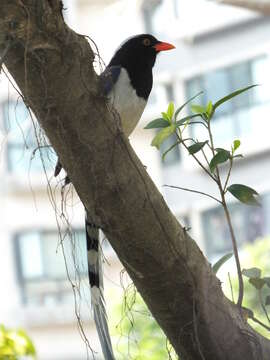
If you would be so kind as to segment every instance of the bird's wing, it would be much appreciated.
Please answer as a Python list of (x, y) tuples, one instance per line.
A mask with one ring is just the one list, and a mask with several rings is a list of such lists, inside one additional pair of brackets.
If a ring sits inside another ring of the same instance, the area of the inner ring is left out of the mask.
[[(99, 79), (100, 79), (100, 83), (101, 91), (104, 96), (107, 96), (110, 92), (117, 81), (119, 77), (121, 71), (121, 67), (119, 66), (109, 66), (101, 73)], [(59, 157), (54, 172), (54, 176), (57, 177), (62, 169), (62, 166), (60, 162)]]
[(110, 66), (105, 69), (104, 72), (101, 73), (100, 78), (100, 84), (102, 93), (106, 96), (108, 95), (117, 81), (119, 77), (121, 71), (121, 67), (119, 66)]

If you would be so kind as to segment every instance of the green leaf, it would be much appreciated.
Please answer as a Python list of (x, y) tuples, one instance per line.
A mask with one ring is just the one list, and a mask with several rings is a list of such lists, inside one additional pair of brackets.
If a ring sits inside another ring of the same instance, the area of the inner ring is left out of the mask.
[(21, 329), (17, 331), (18, 336), (19, 336), (25, 340), (25, 354), (30, 355), (36, 355), (36, 351), (34, 345), (32, 341), (29, 337), (24, 330)]
[(144, 128), (145, 129), (163, 128), (167, 127), (171, 124), (170, 123), (162, 118), (158, 118), (154, 120), (147, 124)]
[(267, 295), (265, 301), (265, 305), (268, 306), (270, 305), (270, 295)]
[(265, 281), (263, 279), (259, 278), (250, 278), (249, 281), (250, 285), (251, 284), (258, 290), (263, 289), (261, 288), (265, 285)]
[(162, 155), (162, 160), (164, 161), (165, 158), (168, 153), (175, 147), (180, 144), (182, 143), (179, 141), (177, 141), (177, 142), (168, 148)]
[(259, 86), (257, 85), (252, 85), (238, 90), (234, 92), (233, 92), (217, 101), (213, 106), (213, 108), (214, 110), (224, 103), (237, 96), (244, 92), (245, 92), (254, 87)]
[(185, 106), (196, 98), (200, 95), (204, 93), (202, 91), (196, 94), (196, 95), (189, 99), (182, 105), (176, 110), (175, 114), (175, 118), (176, 120), (178, 115)]
[(217, 153), (211, 160), (209, 165), (210, 169), (211, 173), (212, 172), (216, 169), (217, 165), (218, 165), (227, 161), (230, 157), (230, 152), (224, 149), (219, 148), (215, 150), (217, 151)]
[(212, 267), (213, 272), (214, 272), (216, 275), (218, 271), (222, 265), (226, 262), (232, 257), (233, 253), (230, 253), (226, 254), (219, 259)]
[(176, 127), (174, 124), (165, 128), (158, 132), (158, 133), (154, 138), (151, 143), (151, 145), (157, 147), (157, 149), (159, 149), (162, 143), (171, 135), (175, 132)]
[(174, 112), (174, 103), (172, 102), (170, 102), (168, 106), (167, 113), (168, 116), (170, 120), (172, 120)]
[(224, 152), (231, 153), (229, 151), (223, 148), (215, 148), (215, 151), (218, 152)]
[(201, 142), (197, 142), (194, 144), (190, 146), (188, 146), (189, 155), (190, 153), (191, 155), (196, 153), (202, 149), (206, 144), (207, 142), (208, 144), (208, 139), (207, 141)]
[(238, 140), (234, 140), (233, 145), (233, 153), (238, 149), (241, 143), (240, 140), (236, 139)]
[(161, 114), (164, 120), (170, 123), (171, 123), (171, 120), (167, 114), (168, 113), (162, 112)]
[(193, 115), (187, 116), (177, 121), (176, 122), (176, 126), (178, 127), (185, 124), (187, 121), (192, 119), (196, 117), (201, 117), (201, 115), (200, 114), (197, 114)]
[(250, 278), (258, 278), (258, 280), (261, 276), (261, 269), (254, 267), (253, 268), (245, 269), (242, 270), (242, 274), (247, 277)]
[(192, 104), (191, 107), (192, 112), (197, 114), (200, 113), (198, 114), (202, 114), (206, 113), (206, 111), (205, 107), (200, 105), (194, 104)]
[(4, 359), (16, 360), (17, 359), (27, 355), (32, 355), (32, 358), (35, 358), (36, 352), (33, 344), (31, 340), (26, 333), (22, 330), (7, 330), (4, 326), (0, 325), (0, 357)]
[(213, 114), (213, 105), (211, 101), (209, 101), (206, 107), (206, 114), (209, 120), (212, 116)]
[(231, 194), (241, 202), (248, 205), (256, 206), (260, 206), (260, 204), (258, 200), (257, 200), (255, 196), (258, 196), (258, 193), (253, 189), (245, 185), (239, 184), (232, 184), (234, 185), (230, 185), (227, 189)]

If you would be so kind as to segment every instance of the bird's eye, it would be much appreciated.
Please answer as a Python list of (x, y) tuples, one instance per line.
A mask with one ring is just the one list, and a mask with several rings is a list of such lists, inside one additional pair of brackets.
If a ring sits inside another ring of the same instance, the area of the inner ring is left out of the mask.
[(143, 40), (143, 45), (148, 46), (152, 43), (151, 42), (150, 39), (146, 38)]

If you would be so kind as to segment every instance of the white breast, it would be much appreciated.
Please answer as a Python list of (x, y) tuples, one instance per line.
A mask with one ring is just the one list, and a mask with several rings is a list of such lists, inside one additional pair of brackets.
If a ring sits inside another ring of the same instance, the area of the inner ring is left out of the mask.
[(143, 97), (138, 97), (135, 90), (131, 85), (128, 74), (126, 70), (122, 68), (117, 81), (112, 90), (108, 96), (114, 108), (116, 109), (120, 116), (124, 133), (128, 136), (130, 135), (136, 126), (140, 119), (146, 105), (146, 101)]

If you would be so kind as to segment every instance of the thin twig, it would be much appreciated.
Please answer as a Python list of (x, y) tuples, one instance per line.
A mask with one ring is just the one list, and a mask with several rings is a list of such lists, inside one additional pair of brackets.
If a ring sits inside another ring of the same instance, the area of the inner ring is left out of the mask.
[(211, 198), (216, 201), (222, 205), (222, 202), (218, 199), (211, 195), (203, 192), (191, 189), (181, 187), (177, 186), (169, 185), (166, 184), (162, 186), (172, 188), (183, 190), (186, 191), (200, 194), (208, 197)]
[(227, 188), (227, 186), (230, 176), (233, 164), (233, 160), (232, 158), (228, 159), (230, 160), (230, 165), (226, 180), (225, 179), (224, 189), (224, 193), (226, 192)]
[(260, 325), (269, 331), (270, 331), (270, 327), (261, 322), (260, 320), (254, 317), (250, 317), (251, 320), (252, 318), (252, 320)]
[(270, 323), (270, 320), (265, 306), (263, 301), (261, 289), (258, 290), (259, 300), (262, 308), (269, 323)]
[[(218, 185), (221, 197), (222, 204), (225, 214), (226, 219), (229, 227), (229, 231), (231, 236), (232, 243), (234, 255), (235, 260), (237, 269), (238, 278), (239, 290), (237, 304), (239, 308), (241, 308), (243, 297), (244, 287), (242, 274), (236, 239), (234, 232), (230, 215), (225, 198), (225, 193), (224, 189), (222, 185), (221, 179), (218, 166), (216, 166), (217, 183)], [(211, 130), (210, 120), (209, 119), (208, 126), (208, 130), (210, 141), (210, 145), (213, 156), (215, 156), (215, 150), (213, 138)]]
[(48, 145), (50, 144), (46, 145), (40, 145), (35, 148), (32, 152), (31, 158), (34, 158), (37, 151), (43, 148), (52, 148), (52, 145)]
[[(194, 154), (191, 154), (191, 155), (201, 168), (216, 182), (217, 182), (217, 180), (207, 169)], [(188, 147), (187, 146), (183, 141), (177, 132), (176, 131), (176, 135), (179, 141), (181, 141), (181, 142), (187, 151), (188, 151)]]
[(9, 41), (6, 47), (2, 53), (0, 59), (0, 71), (1, 69), (1, 68), (4, 62), (6, 56), (11, 46), (11, 42)]
[(230, 274), (228, 271), (228, 276), (230, 287), (231, 292), (232, 302), (235, 303), (233, 289), (231, 279)]
[(193, 124), (200, 124), (203, 125), (207, 130), (207, 126), (204, 122), (198, 121), (192, 121), (188, 124), (192, 125)]
[(210, 164), (207, 157), (203, 148), (201, 150), (204, 157), (209, 167), (210, 167)]

